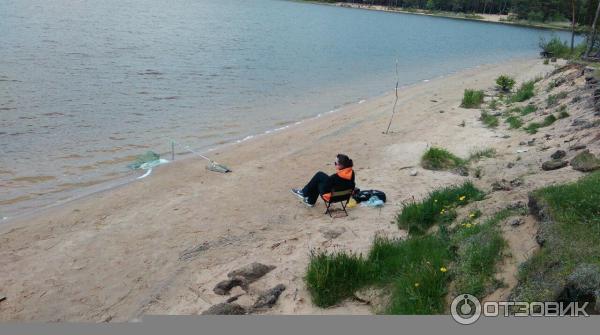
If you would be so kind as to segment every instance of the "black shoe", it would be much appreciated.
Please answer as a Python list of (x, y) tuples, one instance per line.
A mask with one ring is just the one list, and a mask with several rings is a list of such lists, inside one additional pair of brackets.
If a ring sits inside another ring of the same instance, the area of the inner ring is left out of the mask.
[(308, 201), (308, 197), (303, 197), (303, 203), (307, 206), (311, 208), (314, 207), (314, 204), (309, 203)]
[(291, 189), (291, 192), (295, 195), (301, 199), (304, 199), (305, 197), (301, 189)]

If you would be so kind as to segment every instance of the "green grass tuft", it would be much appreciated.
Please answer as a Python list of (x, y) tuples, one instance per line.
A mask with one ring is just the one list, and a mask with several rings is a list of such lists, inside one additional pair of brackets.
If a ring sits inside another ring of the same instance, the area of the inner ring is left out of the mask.
[(396, 220), (399, 227), (407, 230), (412, 234), (424, 234), (433, 224), (438, 223), (450, 222), (454, 220), (456, 216), (454, 208), (465, 205), (471, 202), (482, 200), (485, 194), (468, 181), (459, 186), (452, 186), (436, 190), (430, 193), (426, 198), (419, 202), (414, 201), (403, 205), (402, 209)]
[(533, 113), (537, 111), (537, 107), (535, 105), (531, 104), (529, 104), (521, 110), (521, 115), (524, 116)]
[(481, 114), (480, 119), (487, 127), (491, 128), (495, 128), (499, 125), (499, 121), (498, 117), (490, 114), (486, 111), (482, 111)]
[(558, 119), (553, 115), (549, 115), (544, 119), (543, 123), (533, 122), (529, 124), (524, 128), (526, 132), (530, 134), (534, 134), (538, 132), (539, 128), (546, 127), (551, 125)]
[(484, 98), (484, 92), (480, 90), (465, 89), (463, 99), (460, 107), (467, 108), (479, 108), (483, 102)]
[(513, 103), (514, 102), (522, 102), (527, 100), (535, 96), (535, 81), (530, 81), (523, 83), (512, 98)]
[(523, 123), (522, 119), (518, 116), (510, 116), (504, 121), (509, 124), (509, 128), (512, 129), (516, 129), (520, 128), (523, 124)]
[(314, 304), (320, 307), (325, 307), (333, 305), (346, 298), (351, 296), (358, 289), (364, 286), (371, 278), (369, 264), (359, 255), (340, 253), (317, 253), (311, 252), (310, 259), (305, 279)]
[(496, 155), (496, 150), (492, 148), (486, 148), (482, 149), (477, 149), (471, 152), (467, 161), (469, 162), (476, 161), (480, 160), (484, 158), (494, 158)]
[(443, 148), (431, 147), (425, 153), (422, 157), (421, 162), (422, 167), (429, 170), (447, 170), (461, 166), (465, 165), (465, 161)]

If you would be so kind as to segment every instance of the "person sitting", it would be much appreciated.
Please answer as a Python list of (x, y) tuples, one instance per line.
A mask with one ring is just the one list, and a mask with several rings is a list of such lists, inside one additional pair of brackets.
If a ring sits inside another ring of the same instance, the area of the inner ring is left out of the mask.
[(353, 161), (346, 155), (342, 154), (338, 154), (334, 163), (337, 171), (336, 173), (330, 176), (321, 171), (317, 172), (303, 189), (292, 189), (292, 193), (301, 198), (306, 205), (310, 207), (314, 206), (320, 194), (327, 202), (331, 196), (330, 192), (334, 186), (338, 190), (342, 190), (353, 189), (355, 186), (355, 174), (353, 170)]

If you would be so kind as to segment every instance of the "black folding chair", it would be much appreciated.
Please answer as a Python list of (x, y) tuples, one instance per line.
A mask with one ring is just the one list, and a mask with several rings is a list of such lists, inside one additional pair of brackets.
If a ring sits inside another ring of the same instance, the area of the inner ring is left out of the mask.
[(330, 217), (333, 217), (331, 213), (331, 209), (330, 208), (332, 204), (337, 203), (341, 203), (344, 213), (348, 216), (346, 209), (346, 207), (353, 194), (354, 188), (351, 189), (336, 191), (334, 188), (330, 193), (330, 198), (331, 199), (327, 200), (321, 196), (326, 205), (326, 210), (324, 214), (329, 214)]

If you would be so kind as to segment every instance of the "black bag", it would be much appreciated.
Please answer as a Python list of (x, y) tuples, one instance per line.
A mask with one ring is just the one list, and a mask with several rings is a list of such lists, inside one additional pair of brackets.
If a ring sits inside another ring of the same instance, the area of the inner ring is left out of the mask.
[(376, 196), (381, 200), (386, 203), (386, 196), (384, 192), (377, 190), (365, 190), (361, 191), (360, 189), (356, 189), (353, 195), (353, 197), (357, 203), (363, 202), (364, 201), (368, 201), (372, 196)]

